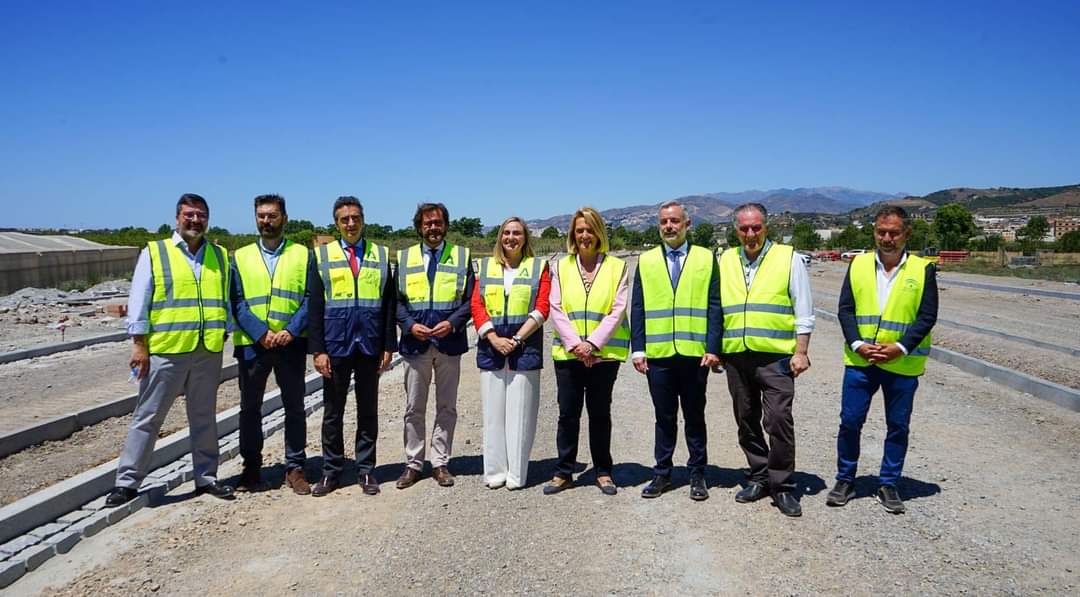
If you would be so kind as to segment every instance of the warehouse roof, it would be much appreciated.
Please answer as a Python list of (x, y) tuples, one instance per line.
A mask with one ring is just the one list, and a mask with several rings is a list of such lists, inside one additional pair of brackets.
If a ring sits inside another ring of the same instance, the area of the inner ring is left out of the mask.
[(0, 232), (0, 254), (21, 253), (35, 253), (61, 251), (68, 252), (90, 250), (94, 251), (127, 248), (101, 244), (85, 239), (62, 235), (37, 235), (18, 232)]

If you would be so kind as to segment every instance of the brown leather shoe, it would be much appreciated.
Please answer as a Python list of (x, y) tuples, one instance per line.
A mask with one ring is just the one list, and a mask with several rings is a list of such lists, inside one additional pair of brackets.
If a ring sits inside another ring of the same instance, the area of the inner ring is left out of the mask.
[(376, 495), (381, 491), (378, 483), (373, 474), (368, 473), (360, 475), (358, 482), (364, 494), (369, 495)]
[(397, 480), (395, 485), (397, 489), (405, 489), (410, 487), (420, 480), (420, 472), (408, 467), (405, 470)]
[(311, 495), (314, 497), (321, 497), (327, 495), (340, 487), (339, 480), (324, 476), (311, 489)]
[(446, 466), (440, 466), (438, 467), (434, 467), (431, 474), (439, 486), (446, 487), (454, 486), (455, 478), (448, 470)]
[(298, 495), (307, 495), (312, 492), (311, 487), (307, 480), (305, 478), (302, 469), (298, 468), (293, 468), (288, 471), (286, 475), (286, 483), (288, 487), (292, 488), (293, 492)]

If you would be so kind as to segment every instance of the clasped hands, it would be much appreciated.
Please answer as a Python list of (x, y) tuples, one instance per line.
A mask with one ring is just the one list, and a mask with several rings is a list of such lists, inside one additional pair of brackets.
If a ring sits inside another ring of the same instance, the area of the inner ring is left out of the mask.
[(872, 364), (886, 363), (900, 357), (904, 354), (898, 344), (884, 344), (864, 343), (855, 351), (861, 356)]
[(444, 320), (440, 322), (433, 327), (429, 327), (419, 323), (414, 323), (410, 329), (410, 333), (420, 341), (426, 341), (432, 338), (443, 338), (450, 334), (453, 330), (453, 328), (449, 321)]
[(268, 331), (259, 339), (260, 345), (267, 349), (271, 349), (283, 347), (292, 342), (294, 338), (292, 334), (286, 330), (282, 330), (278, 332)]

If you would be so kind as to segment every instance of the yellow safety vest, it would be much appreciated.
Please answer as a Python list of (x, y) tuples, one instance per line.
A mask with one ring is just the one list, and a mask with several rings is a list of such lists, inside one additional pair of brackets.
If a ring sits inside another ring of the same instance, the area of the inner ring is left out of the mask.
[(348, 257), (338, 240), (320, 246), (316, 253), (316, 262), (323, 284), (326, 310), (359, 307), (363, 308), (378, 309), (382, 307), (382, 290), (389, 275), (389, 265), (387, 248), (365, 239), (365, 248), (363, 256), (357, 256), (359, 269), (357, 276), (353, 275)]
[(446, 242), (443, 249), (441, 260), (437, 266), (433, 285), (429, 284), (423, 258), (423, 252), (427, 250), (426, 245), (418, 244), (398, 252), (399, 276), (399, 290), (406, 299), (406, 308), (413, 312), (422, 310), (451, 311), (463, 304), (465, 287), (470, 260), (470, 249)]
[(797, 346), (794, 310), (789, 291), (793, 246), (772, 243), (758, 267), (751, 287), (747, 290), (742, 263), (742, 247), (726, 249), (720, 259), (721, 285), (721, 300), (724, 316), (723, 353), (736, 353), (749, 351), (788, 354), (794, 354)]
[[(253, 243), (237, 250), (234, 257), (243, 288), (244, 298), (252, 314), (264, 321), (271, 332), (278, 332), (285, 328), (302, 303), (306, 288), (309, 253), (306, 247), (286, 240), (276, 264), (272, 280), (258, 243)], [(255, 341), (238, 324), (233, 341), (236, 346), (253, 345)], [(306, 328), (300, 335), (306, 336)]]
[[(930, 262), (923, 258), (909, 254), (904, 264), (900, 266), (885, 305), (884, 312), (880, 311), (877, 293), (876, 253), (867, 253), (854, 257), (848, 274), (855, 303), (855, 314), (860, 336), (865, 343), (890, 344), (898, 342), (916, 320), (924, 289), (926, 269)], [(880, 363), (876, 366), (886, 371), (907, 376), (918, 376), (923, 374), (931, 345), (931, 336), (929, 332), (919, 345), (907, 355), (886, 363)], [(871, 364), (845, 344), (844, 363), (849, 366), (866, 367)]]
[[(624, 260), (610, 255), (605, 255), (594, 278), (591, 288), (587, 292), (577, 266), (577, 256), (572, 254), (561, 259), (558, 264), (558, 272), (562, 307), (579, 337), (585, 340), (611, 311), (615, 301), (618, 287), (626, 267)], [(609, 342), (597, 351), (593, 351), (593, 355), (603, 359), (625, 361), (629, 355), (630, 331), (624, 314)], [(552, 337), (552, 356), (555, 361), (571, 360), (575, 358), (564, 346), (557, 329)]]
[(505, 292), (503, 269), (501, 264), (491, 256), (480, 261), (480, 289), (484, 304), (493, 325), (522, 325), (528, 318), (529, 314), (534, 310), (543, 266), (532, 257), (523, 258), (519, 265), (515, 279), (508, 296)]
[(185, 255), (171, 239), (149, 242), (148, 249), (153, 274), (154, 288), (149, 313), (149, 331), (147, 341), (149, 354), (181, 354), (195, 351), (201, 342), (208, 352), (219, 352), (223, 350), (227, 319), (228, 273), (227, 250), (205, 239), (199, 280), (195, 275)]
[(639, 261), (639, 267), (645, 313), (646, 358), (663, 358), (677, 355), (701, 357), (705, 354), (708, 323), (709, 287), (713, 270), (713, 257), (711, 251), (698, 246), (690, 246), (682, 268), (678, 288), (673, 290), (664, 247), (657, 247), (642, 254)]

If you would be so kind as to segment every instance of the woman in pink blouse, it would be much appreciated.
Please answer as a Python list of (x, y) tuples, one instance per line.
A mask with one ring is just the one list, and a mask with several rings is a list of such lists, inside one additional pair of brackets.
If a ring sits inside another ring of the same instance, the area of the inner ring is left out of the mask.
[(560, 411), (557, 432), (558, 461), (555, 476), (544, 488), (544, 494), (558, 493), (574, 485), (572, 478), (577, 455), (582, 406), (588, 408), (590, 445), (596, 484), (604, 495), (615, 495), (617, 491), (612, 475), (613, 462), (610, 451), (612, 390), (621, 364), (628, 357), (630, 334), (626, 319), (628, 290), (626, 265), (624, 261), (608, 254), (609, 248), (605, 225), (600, 214), (590, 207), (583, 207), (574, 214), (567, 240), (568, 255), (558, 261), (552, 272), (550, 299), (550, 317), (555, 329), (552, 346)]

